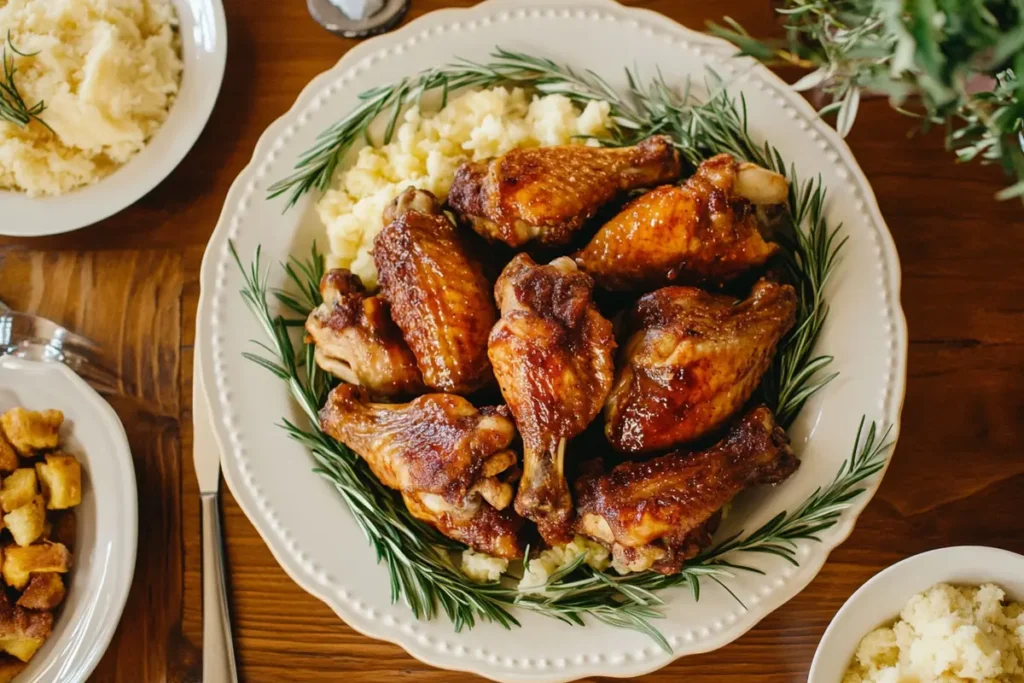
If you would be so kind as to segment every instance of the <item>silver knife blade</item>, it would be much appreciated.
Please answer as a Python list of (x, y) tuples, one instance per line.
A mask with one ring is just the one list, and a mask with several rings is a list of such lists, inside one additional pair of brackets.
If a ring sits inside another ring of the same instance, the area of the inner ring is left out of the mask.
[(220, 468), (220, 459), (219, 448), (214, 434), (210, 406), (206, 396), (199, 359), (198, 347), (196, 347), (193, 372), (193, 459), (200, 490), (200, 493), (215, 493), (219, 490)]

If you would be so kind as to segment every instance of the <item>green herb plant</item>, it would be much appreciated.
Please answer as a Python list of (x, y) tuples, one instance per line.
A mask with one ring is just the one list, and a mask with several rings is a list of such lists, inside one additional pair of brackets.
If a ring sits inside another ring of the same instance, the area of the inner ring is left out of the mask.
[[(862, 419), (853, 450), (830, 484), (818, 489), (794, 511), (784, 511), (754, 531), (722, 539), (689, 562), (679, 574), (668, 576), (648, 571), (621, 576), (591, 569), (583, 556), (550, 577), (542, 589), (521, 590), (507, 580), (482, 585), (468, 580), (453, 562), (452, 553), (465, 548), (413, 518), (395, 493), (383, 487), (357, 455), (319, 429), (318, 411), (335, 381), (315, 366), (312, 345), (295, 346), (291, 334), (321, 301), (318, 287), (325, 263), (315, 245), (307, 258), (282, 264), (290, 284), (286, 291), (269, 288), (269, 274), (258, 251), (247, 266), (230, 245), (244, 280), (242, 297), (265, 331), (267, 342), (255, 342), (262, 351), (245, 356), (283, 380), (307, 417), (307, 424), (282, 423), (289, 435), (309, 448), (321, 474), (335, 486), (390, 576), (392, 600), (403, 600), (417, 618), (431, 618), (443, 611), (458, 631), (484, 620), (515, 627), (513, 606), (582, 626), (587, 618), (646, 633), (667, 651), (672, 646), (652, 622), (661, 616), (659, 591), (683, 585), (699, 600), (704, 580), (714, 582), (739, 599), (727, 584), (738, 572), (762, 572), (742, 557), (768, 553), (797, 566), (797, 541), (820, 542), (819, 534), (837, 524), (842, 513), (864, 491), (863, 482), (883, 469), (890, 441)], [(326, 187), (345, 154), (360, 139), (368, 136), (369, 125), (380, 113), (389, 116), (382, 143), (390, 139), (403, 107), (432, 90), (441, 90), (443, 103), (455, 89), (516, 83), (543, 93), (561, 93), (581, 105), (593, 100), (609, 101), (616, 126), (602, 145), (628, 145), (657, 133), (669, 135), (691, 165), (723, 151), (787, 175), (791, 188), (785, 219), (787, 269), (801, 296), (796, 327), (782, 343), (775, 365), (765, 379), (766, 399), (782, 424), (791, 424), (806, 401), (836, 375), (827, 371), (831, 357), (814, 355), (814, 345), (828, 313), (823, 292), (844, 242), (825, 219), (826, 192), (819, 179), (801, 181), (775, 148), (754, 142), (748, 130), (745, 100), (731, 98), (713, 73), (705, 84), (711, 95), (702, 102), (689, 92), (675, 93), (660, 76), (643, 85), (638, 73), (628, 72), (629, 92), (623, 97), (592, 71), (579, 72), (549, 60), (498, 49), (487, 63), (463, 61), (363, 93), (355, 111), (324, 132), (314, 147), (300, 158), (294, 174), (271, 187), (271, 196), (289, 194), (289, 206), (310, 189)]]
[(961, 162), (999, 163), (1016, 182), (996, 195), (1000, 198), (1024, 197), (1024, 41), (1024, 2), (1018, 0), (786, 0), (778, 3), (777, 12), (782, 15), (787, 37), (783, 40), (761, 40), (752, 36), (734, 20), (725, 17), (723, 25), (709, 24), (710, 31), (738, 45), (740, 52), (768, 63), (793, 65), (812, 70), (793, 85), (800, 91), (818, 87), (833, 100), (821, 110), (822, 114), (836, 112), (836, 128), (844, 137), (853, 126), (863, 92), (885, 93), (897, 110), (920, 119), (924, 127), (939, 126), (945, 129), (947, 146)]

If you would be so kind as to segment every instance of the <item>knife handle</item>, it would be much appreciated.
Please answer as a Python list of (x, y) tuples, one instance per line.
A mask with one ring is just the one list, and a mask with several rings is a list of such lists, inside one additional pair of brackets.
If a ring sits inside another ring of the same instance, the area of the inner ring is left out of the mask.
[(238, 679), (231, 632), (231, 624), (227, 598), (223, 542), (217, 492), (201, 493), (203, 562), (203, 683), (237, 683)]

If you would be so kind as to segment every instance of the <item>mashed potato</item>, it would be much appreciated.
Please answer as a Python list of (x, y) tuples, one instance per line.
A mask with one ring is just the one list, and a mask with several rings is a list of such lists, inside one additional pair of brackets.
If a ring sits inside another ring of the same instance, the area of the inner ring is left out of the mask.
[(413, 186), (432, 192), (442, 200), (446, 198), (459, 165), (469, 160), (479, 160), (503, 154), (516, 147), (569, 144), (580, 139), (576, 136), (601, 136), (607, 133), (610, 123), (608, 103), (591, 102), (581, 113), (564, 95), (552, 95), (530, 99), (525, 90), (500, 88), (466, 93), (454, 99), (440, 112), (428, 116), (414, 106), (406, 112), (390, 143), (381, 147), (364, 147), (359, 153), (354, 165), (340, 175), (335, 185), (318, 203), (318, 212), (327, 229), (330, 246), (329, 266), (347, 268), (360, 277), (367, 286), (375, 287), (377, 276), (371, 254), (373, 240), (382, 227), (381, 215), (385, 207), (406, 187)]
[(481, 583), (488, 583), (497, 581), (508, 568), (509, 560), (494, 557), (468, 549), (462, 553), (461, 571), (474, 582)]
[(604, 571), (610, 565), (610, 552), (603, 546), (581, 536), (576, 536), (571, 543), (542, 551), (536, 558), (530, 560), (528, 568), (518, 586), (521, 591), (543, 592), (545, 586), (552, 575), (577, 560), (580, 555), (586, 555), (584, 562), (598, 571)]
[(995, 683), (1024, 683), (1024, 604), (1006, 603), (1004, 591), (993, 585), (961, 588), (940, 584), (911, 599), (902, 611), (900, 619), (893, 626), (879, 629), (867, 635), (860, 644), (842, 683), (956, 683), (962, 681), (981, 681)]
[(29, 107), (42, 100), (47, 105), (40, 117), (56, 132), (56, 136), (36, 121), (23, 128), (0, 121), (0, 187), (25, 191), (30, 195), (57, 194), (95, 182), (135, 155), (165, 120), (171, 104), (178, 91), (182, 67), (175, 28), (177, 20), (170, 0), (0, 0), (0, 37), (10, 36), (18, 51), (37, 55), (26, 57), (12, 55), (18, 72), (14, 80)]

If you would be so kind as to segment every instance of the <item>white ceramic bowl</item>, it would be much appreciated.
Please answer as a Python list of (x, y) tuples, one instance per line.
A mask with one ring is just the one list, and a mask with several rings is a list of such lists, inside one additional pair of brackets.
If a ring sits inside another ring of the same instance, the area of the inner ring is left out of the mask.
[(28, 361), (4, 355), (0, 360), (0, 413), (18, 405), (31, 409), (57, 408), (65, 414), (61, 443), (83, 463), (83, 501), (76, 510), (77, 530), (66, 599), (57, 614), (52, 635), (18, 679), (19, 683), (70, 683), (87, 680), (112, 639), (131, 586), (135, 563), (137, 539), (137, 492), (132, 459), (124, 429), (112, 408), (79, 377), (62, 364)]
[(21, 193), (0, 191), (0, 214), (6, 218), (0, 222), (0, 234), (14, 236), (36, 236), (64, 233), (85, 227), (117, 213), (135, 203), (154, 188), (176, 168), (197, 140), (211, 114), (222, 83), (227, 53), (227, 31), (222, 0), (172, 0), (179, 17), (184, 67), (180, 91), (167, 120), (142, 150), (126, 164), (95, 184), (55, 197), (29, 197)]
[(939, 583), (966, 585), (993, 583), (1004, 589), (1011, 600), (1024, 600), (1024, 556), (1004, 550), (989, 547), (959, 546), (930, 551), (908, 558), (878, 573), (853, 594), (835, 616), (820, 642), (810, 670), (808, 683), (840, 683), (861, 639), (871, 631), (895, 619), (910, 598)]

